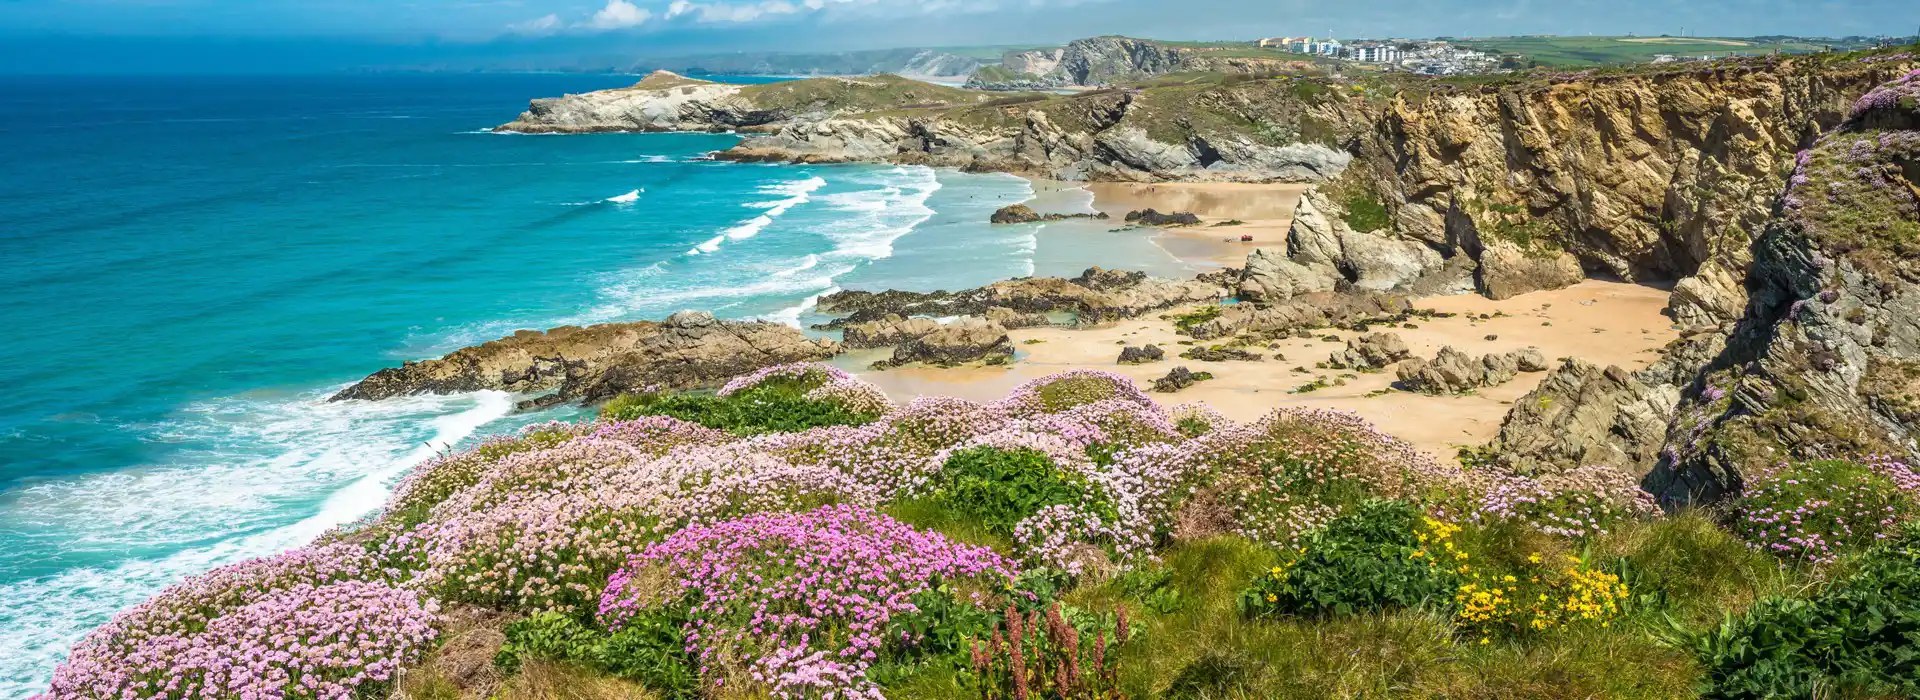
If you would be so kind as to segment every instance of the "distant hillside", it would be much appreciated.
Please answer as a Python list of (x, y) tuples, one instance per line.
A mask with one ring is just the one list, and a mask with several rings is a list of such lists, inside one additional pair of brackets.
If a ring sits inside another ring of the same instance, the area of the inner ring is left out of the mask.
[(1459, 45), (1493, 53), (1515, 53), (1524, 55), (1542, 65), (1570, 67), (1650, 62), (1660, 55), (1694, 57), (1707, 56), (1716, 57), (1766, 55), (1776, 53), (1810, 53), (1826, 50), (1827, 44), (1794, 37), (1750, 37), (1746, 38), (1666, 37), (1519, 36), (1463, 39), (1455, 40)]
[(680, 57), (646, 61), (635, 68), (667, 70), (679, 73), (721, 75), (788, 75), (811, 76), (892, 74), (937, 78), (965, 78), (985, 63), (981, 58), (944, 50), (921, 48), (901, 48), (837, 53), (805, 53), (751, 52)]

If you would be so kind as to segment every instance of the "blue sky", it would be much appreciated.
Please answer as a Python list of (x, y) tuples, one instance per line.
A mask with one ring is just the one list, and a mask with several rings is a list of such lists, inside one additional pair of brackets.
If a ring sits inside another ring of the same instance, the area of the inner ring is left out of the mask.
[(744, 50), (823, 50), (923, 45), (1052, 43), (1083, 36), (1114, 33), (1174, 39), (1237, 38), (1332, 31), (1342, 37), (1524, 34), (1698, 33), (1707, 35), (1912, 33), (1920, 23), (1920, 4), (1909, 0), (1790, 1), (1780, 0), (1432, 0), (802, 0), (0, 0), (0, 70), (129, 64), (152, 67), (253, 59), (255, 67), (330, 68), (405, 66), (486, 67), (594, 62), (622, 57)]

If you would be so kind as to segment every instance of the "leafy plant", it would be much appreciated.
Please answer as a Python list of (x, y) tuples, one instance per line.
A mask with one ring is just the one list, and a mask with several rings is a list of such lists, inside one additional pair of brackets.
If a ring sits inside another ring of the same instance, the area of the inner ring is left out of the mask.
[(1181, 595), (1174, 583), (1174, 571), (1167, 568), (1141, 568), (1125, 572), (1115, 579), (1115, 584), (1126, 596), (1139, 602), (1148, 610), (1161, 615), (1173, 614), (1182, 607)]
[(1727, 619), (1720, 628), (1698, 639), (1695, 648), (1707, 672), (1703, 689), (1705, 697), (1735, 699), (1845, 695), (1920, 697), (1920, 529), (1909, 524), (1900, 538), (1869, 551), (1852, 574), (1831, 588), (1808, 599), (1776, 597), (1764, 600), (1742, 617)]
[(697, 698), (699, 685), (691, 657), (686, 651), (683, 628), (685, 617), (676, 613), (655, 611), (634, 616), (617, 631), (610, 632), (585, 624), (575, 617), (560, 613), (542, 613), (510, 623), (504, 630), (506, 640), (494, 661), (496, 666), (509, 673), (515, 673), (529, 660), (565, 661), (585, 666), (602, 673), (638, 682), (670, 699)]
[(1366, 611), (1421, 607), (1444, 599), (1453, 589), (1455, 574), (1443, 567), (1430, 565), (1430, 559), (1415, 555), (1425, 549), (1421, 531), (1424, 518), (1418, 509), (1405, 502), (1374, 500), (1362, 503), (1350, 513), (1334, 519), (1324, 528), (1310, 533), (1295, 555), (1259, 578), (1241, 595), (1242, 612), (1253, 617), (1276, 615), (1344, 616)]
[(1049, 456), (1037, 450), (978, 447), (953, 453), (934, 480), (928, 500), (961, 516), (980, 522), (989, 532), (1011, 537), (1017, 524), (1048, 506), (1094, 504), (1095, 513), (1112, 514), (1112, 505), (1101, 502), (1100, 492), (1081, 477), (1058, 468)]

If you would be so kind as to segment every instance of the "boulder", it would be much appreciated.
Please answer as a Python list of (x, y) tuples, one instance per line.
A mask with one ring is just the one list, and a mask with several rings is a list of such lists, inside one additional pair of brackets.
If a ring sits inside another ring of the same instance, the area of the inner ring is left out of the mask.
[(1040, 214), (1023, 204), (1014, 204), (995, 211), (990, 218), (992, 224), (1015, 224), (1036, 222), (1041, 220)]
[(1200, 221), (1198, 216), (1189, 212), (1181, 212), (1161, 213), (1154, 209), (1150, 209), (1131, 211), (1125, 217), (1125, 222), (1154, 227), (1174, 227), (1198, 225)]
[(1176, 393), (1202, 381), (1212, 380), (1213, 376), (1209, 373), (1203, 372), (1195, 373), (1183, 366), (1174, 368), (1164, 377), (1154, 380), (1151, 390), (1158, 393)]
[(984, 316), (990, 321), (997, 323), (1008, 329), (1020, 329), (1050, 326), (1051, 322), (1044, 313), (1023, 313), (1000, 307), (992, 307), (985, 310)]
[(1666, 436), (1666, 427), (1680, 396), (1677, 387), (1645, 384), (1619, 367), (1602, 368), (1581, 360), (1569, 359), (1547, 376), (1537, 388), (1515, 403), (1492, 446), (1496, 465), (1523, 474), (1551, 473), (1591, 465), (1607, 465), (1638, 477), (1654, 467)]
[(1284, 301), (1300, 295), (1333, 291), (1343, 278), (1334, 266), (1323, 264), (1302, 264), (1291, 260), (1283, 249), (1259, 248), (1249, 255), (1239, 283), (1239, 297), (1245, 301), (1262, 302)]
[(1400, 365), (1397, 374), (1401, 384), (1410, 391), (1437, 395), (1466, 393), (1480, 388), (1500, 385), (1512, 380), (1521, 371), (1545, 371), (1545, 360), (1538, 350), (1531, 348), (1498, 354), (1487, 354), (1477, 359), (1448, 345), (1442, 348), (1433, 360), (1411, 359)]
[(975, 362), (1003, 364), (1012, 360), (1014, 350), (1005, 328), (993, 322), (973, 317), (966, 317), (896, 346), (891, 359), (876, 363), (875, 367), (880, 369), (918, 363), (948, 367)]
[(1477, 281), (1478, 289), (1491, 299), (1502, 300), (1536, 291), (1559, 289), (1575, 285), (1584, 280), (1585, 276), (1578, 259), (1569, 252), (1536, 248), (1524, 249), (1514, 244), (1497, 240), (1487, 242), (1480, 256)]
[(858, 349), (895, 346), (908, 341), (922, 337), (940, 328), (939, 321), (926, 317), (904, 318), (896, 314), (889, 314), (878, 320), (847, 325), (843, 330), (843, 342), (847, 347)]
[(1340, 269), (1347, 271), (1350, 280), (1355, 288), (1384, 292), (1402, 288), (1445, 267), (1445, 262), (1438, 252), (1417, 241), (1392, 239), (1379, 235), (1347, 231), (1340, 237), (1341, 255)]
[(460, 349), (439, 359), (411, 362), (377, 372), (333, 396), (330, 400), (375, 400), (415, 394), (444, 394), (497, 389), (526, 394), (553, 392), (522, 406), (546, 406), (571, 401), (593, 402), (624, 393), (652, 388), (677, 390), (714, 387), (735, 376), (773, 365), (829, 359), (840, 351), (840, 343), (811, 338), (784, 324), (719, 320), (705, 311), (682, 311), (661, 322), (640, 322), (558, 327), (544, 332), (527, 330), (477, 346)]
[(1411, 352), (1401, 337), (1393, 333), (1374, 333), (1349, 340), (1343, 350), (1333, 353), (1327, 363), (1333, 369), (1378, 370), (1410, 358)]
[(1135, 365), (1162, 361), (1166, 358), (1164, 350), (1156, 345), (1150, 344), (1143, 347), (1128, 346), (1123, 348), (1118, 358), (1118, 363)]

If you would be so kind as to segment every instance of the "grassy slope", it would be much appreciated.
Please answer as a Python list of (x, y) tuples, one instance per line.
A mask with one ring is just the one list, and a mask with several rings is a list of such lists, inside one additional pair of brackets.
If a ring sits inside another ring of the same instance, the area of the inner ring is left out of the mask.
[(1764, 42), (1746, 39), (1691, 39), (1648, 37), (1597, 37), (1524, 36), (1456, 40), (1459, 45), (1490, 52), (1523, 54), (1547, 66), (1583, 66), (1646, 62), (1661, 54), (1684, 56), (1721, 56), (1767, 54), (1777, 50), (1784, 53), (1806, 53), (1822, 50), (1823, 46), (1801, 42)]
[(873, 112), (914, 107), (955, 107), (977, 104), (995, 98), (996, 94), (937, 85), (891, 75), (881, 75), (856, 78), (818, 78), (748, 86), (739, 93), (761, 108), (800, 111), (829, 108), (853, 112)]

